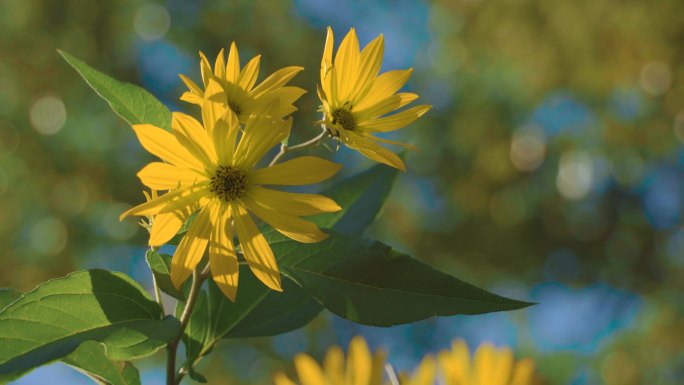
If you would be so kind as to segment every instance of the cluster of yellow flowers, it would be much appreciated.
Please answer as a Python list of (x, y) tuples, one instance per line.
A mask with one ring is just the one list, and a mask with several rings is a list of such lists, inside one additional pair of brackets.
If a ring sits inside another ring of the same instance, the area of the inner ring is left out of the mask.
[[(388, 367), (389, 381), (384, 380), (385, 362), (386, 354), (378, 349), (372, 356), (364, 338), (356, 336), (350, 343), (348, 355), (346, 362), (341, 348), (335, 345), (328, 350), (322, 366), (305, 353), (295, 357), (295, 366), (300, 384), (305, 385), (433, 385), (437, 383), (447, 385), (531, 385), (535, 383), (534, 370), (534, 362), (527, 358), (515, 362), (511, 349), (505, 348), (497, 348), (490, 344), (483, 344), (476, 351), (472, 359), (466, 343), (462, 340), (453, 341), (451, 350), (445, 350), (439, 353), (436, 360), (433, 356), (426, 356), (412, 375), (402, 373), (397, 379), (390, 367)], [(297, 385), (283, 373), (277, 373), (274, 378), (275, 385)], [(441, 382), (435, 382), (439, 378)]]
[[(303, 68), (294, 66), (280, 69), (255, 86), (259, 72), (260, 56), (253, 57), (242, 69), (237, 47), (234, 42), (226, 59), (223, 50), (219, 53), (212, 68), (205, 55), (200, 52), (201, 86), (181, 74), (189, 90), (180, 98), (201, 108), (201, 122), (186, 113), (173, 112), (171, 133), (149, 124), (133, 125), (142, 147), (163, 161), (149, 163), (137, 174), (143, 184), (151, 189), (166, 192), (124, 212), (122, 218), (130, 215), (152, 217), (149, 244), (157, 247), (168, 242), (192, 215), (197, 215), (180, 243), (172, 260), (171, 279), (178, 288), (198, 266), (208, 247), (210, 274), (228, 299), (236, 300), (239, 268), (233, 236), (237, 235), (241, 252), (255, 276), (271, 289), (281, 291), (280, 274), (271, 248), (252, 217), (256, 216), (287, 237), (300, 242), (319, 242), (328, 236), (313, 223), (300, 217), (341, 210), (334, 201), (321, 195), (284, 192), (264, 186), (303, 185), (320, 182), (334, 175), (342, 166), (314, 156), (302, 156), (276, 164), (277, 158), (264, 168), (259, 163), (269, 151), (289, 137), (296, 100), (306, 92), (302, 88), (285, 85)], [(405, 171), (405, 165), (397, 155), (378, 143), (401, 144), (374, 137), (374, 133), (392, 131), (407, 125), (429, 110), (427, 105), (416, 106), (388, 116), (384, 115), (403, 107), (419, 97), (412, 93), (396, 93), (408, 80), (412, 70), (390, 71), (379, 75), (384, 47), (382, 34), (361, 50), (353, 28), (342, 42), (333, 62), (333, 35), (329, 27), (321, 67), (321, 83), (318, 90), (325, 119), (321, 121), (324, 135), (336, 139), (371, 159)]]

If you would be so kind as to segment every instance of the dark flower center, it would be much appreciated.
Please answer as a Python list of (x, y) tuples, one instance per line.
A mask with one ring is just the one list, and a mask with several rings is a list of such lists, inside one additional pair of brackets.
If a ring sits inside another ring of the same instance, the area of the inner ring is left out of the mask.
[(356, 127), (356, 125), (352, 114), (350, 110), (344, 109), (337, 109), (332, 112), (332, 124), (341, 126), (345, 130), (353, 131)]
[(241, 170), (231, 166), (218, 166), (214, 175), (210, 181), (210, 190), (214, 193), (221, 199), (227, 202), (232, 201), (242, 196), (246, 188), (246, 174)]
[(239, 117), (240, 116), (242, 112), (240, 106), (236, 103), (232, 101), (229, 101), (228, 104), (229, 108), (235, 113), (235, 115)]

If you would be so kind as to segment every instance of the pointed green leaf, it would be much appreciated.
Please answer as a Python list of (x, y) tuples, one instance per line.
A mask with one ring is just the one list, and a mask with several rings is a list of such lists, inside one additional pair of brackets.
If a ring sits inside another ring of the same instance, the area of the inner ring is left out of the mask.
[[(307, 324), (320, 313), (322, 307), (304, 290), (287, 277), (283, 277), (283, 292), (277, 292), (268, 288), (256, 278), (247, 265), (240, 265), (240, 280), (236, 303), (230, 302), (210, 278), (208, 284), (208, 297), (203, 291), (197, 302), (184, 337), (187, 355), (187, 362), (194, 364), (203, 356), (207, 354), (219, 340), (226, 338), (237, 338), (271, 336), (297, 329)], [(177, 308), (177, 313), (182, 310), (182, 305)]]
[(367, 226), (371, 224), (382, 208), (390, 192), (394, 180), (398, 174), (398, 170), (384, 165), (379, 164), (340, 182), (319, 193), (335, 200), (342, 208), (340, 212), (318, 215), (307, 218), (323, 228), (331, 228), (339, 232), (347, 234), (360, 234)]
[(176, 289), (171, 280), (170, 276), (171, 256), (164, 254), (160, 254), (149, 249), (146, 254), (146, 260), (153, 274), (159, 288), (166, 293), (175, 298), (181, 300), (185, 300), (185, 295), (180, 290)]
[(127, 360), (146, 356), (161, 348), (178, 333), (179, 321), (172, 317), (163, 318), (161, 309), (136, 282), (124, 274), (96, 269), (72, 273), (65, 277), (52, 280), (42, 284), (32, 291), (23, 295), (0, 312), (0, 382), (15, 378), (36, 367), (64, 357), (71, 353), (84, 341), (95, 340), (104, 343), (108, 357), (113, 360)]
[(328, 239), (320, 243), (304, 244), (294, 242), (272, 230), (265, 234), (277, 258), (282, 272), (303, 287), (327, 309), (340, 316), (358, 323), (377, 326), (388, 326), (412, 322), (435, 316), (445, 316), (461, 314), (474, 314), (519, 309), (531, 304), (509, 299), (485, 291), (439, 271), (417, 260), (396, 251), (382, 243), (353, 236), (331, 233)]
[(0, 310), (4, 308), (13, 302), (21, 296), (21, 292), (15, 289), (9, 288), (0, 288)]
[(104, 385), (141, 385), (139, 371), (128, 361), (121, 362), (108, 359), (105, 353), (105, 347), (100, 342), (92, 341), (84, 341), (77, 349), (62, 360), (65, 363), (84, 373), (93, 379), (96, 383)]
[(57, 50), (63, 57), (82, 77), (91, 88), (110, 105), (113, 111), (131, 125), (145, 123), (169, 130), (171, 119), (171, 113), (163, 104), (150, 93), (142, 88), (132, 84), (118, 81), (94, 69), (82, 61), (63, 51)]

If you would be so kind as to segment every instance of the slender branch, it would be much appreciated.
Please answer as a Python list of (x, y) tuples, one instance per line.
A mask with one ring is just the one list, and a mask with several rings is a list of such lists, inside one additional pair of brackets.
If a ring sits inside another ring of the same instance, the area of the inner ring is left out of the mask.
[[(160, 306), (162, 310), (162, 314), (166, 316), (166, 312), (162, 301), (161, 292), (157, 282), (156, 277), (150, 266), (150, 271), (152, 275), (153, 286), (155, 295), (155, 299), (156, 301)], [(159, 247), (151, 246), (150, 249), (153, 252), (157, 252), (158, 248)]]
[(178, 335), (167, 345), (167, 385), (178, 385), (182, 376), (177, 379), (175, 365), (178, 346), (190, 319), (199, 294), (201, 290), (202, 285), (209, 275), (209, 266), (208, 263), (200, 273), (199, 269), (193, 270), (192, 283), (186, 304), (180, 318), (180, 327)]
[(316, 145), (328, 135), (328, 131), (323, 124), (321, 133), (315, 137), (305, 142), (296, 145), (290, 146), (281, 143), (280, 150), (273, 159), (269, 165), (269, 167), (277, 163), (278, 160), (288, 152), (294, 151), (314, 146)]

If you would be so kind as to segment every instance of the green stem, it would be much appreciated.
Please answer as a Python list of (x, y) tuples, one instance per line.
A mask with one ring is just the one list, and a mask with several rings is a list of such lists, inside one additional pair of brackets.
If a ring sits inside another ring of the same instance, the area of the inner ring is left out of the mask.
[(279, 153), (275, 156), (269, 165), (269, 167), (277, 163), (278, 160), (288, 152), (294, 151), (314, 146), (321, 142), (328, 134), (328, 132), (324, 125), (322, 126), (322, 130), (320, 134), (313, 138), (307, 141), (293, 146), (289, 146), (285, 144), (281, 144)]
[(186, 304), (180, 318), (180, 327), (178, 335), (167, 345), (167, 385), (178, 385), (182, 377), (179, 372), (176, 376), (176, 363), (177, 349), (191, 316), (199, 294), (201, 290), (202, 285), (209, 275), (209, 266), (208, 263), (200, 273), (198, 268), (193, 272), (192, 283)]

